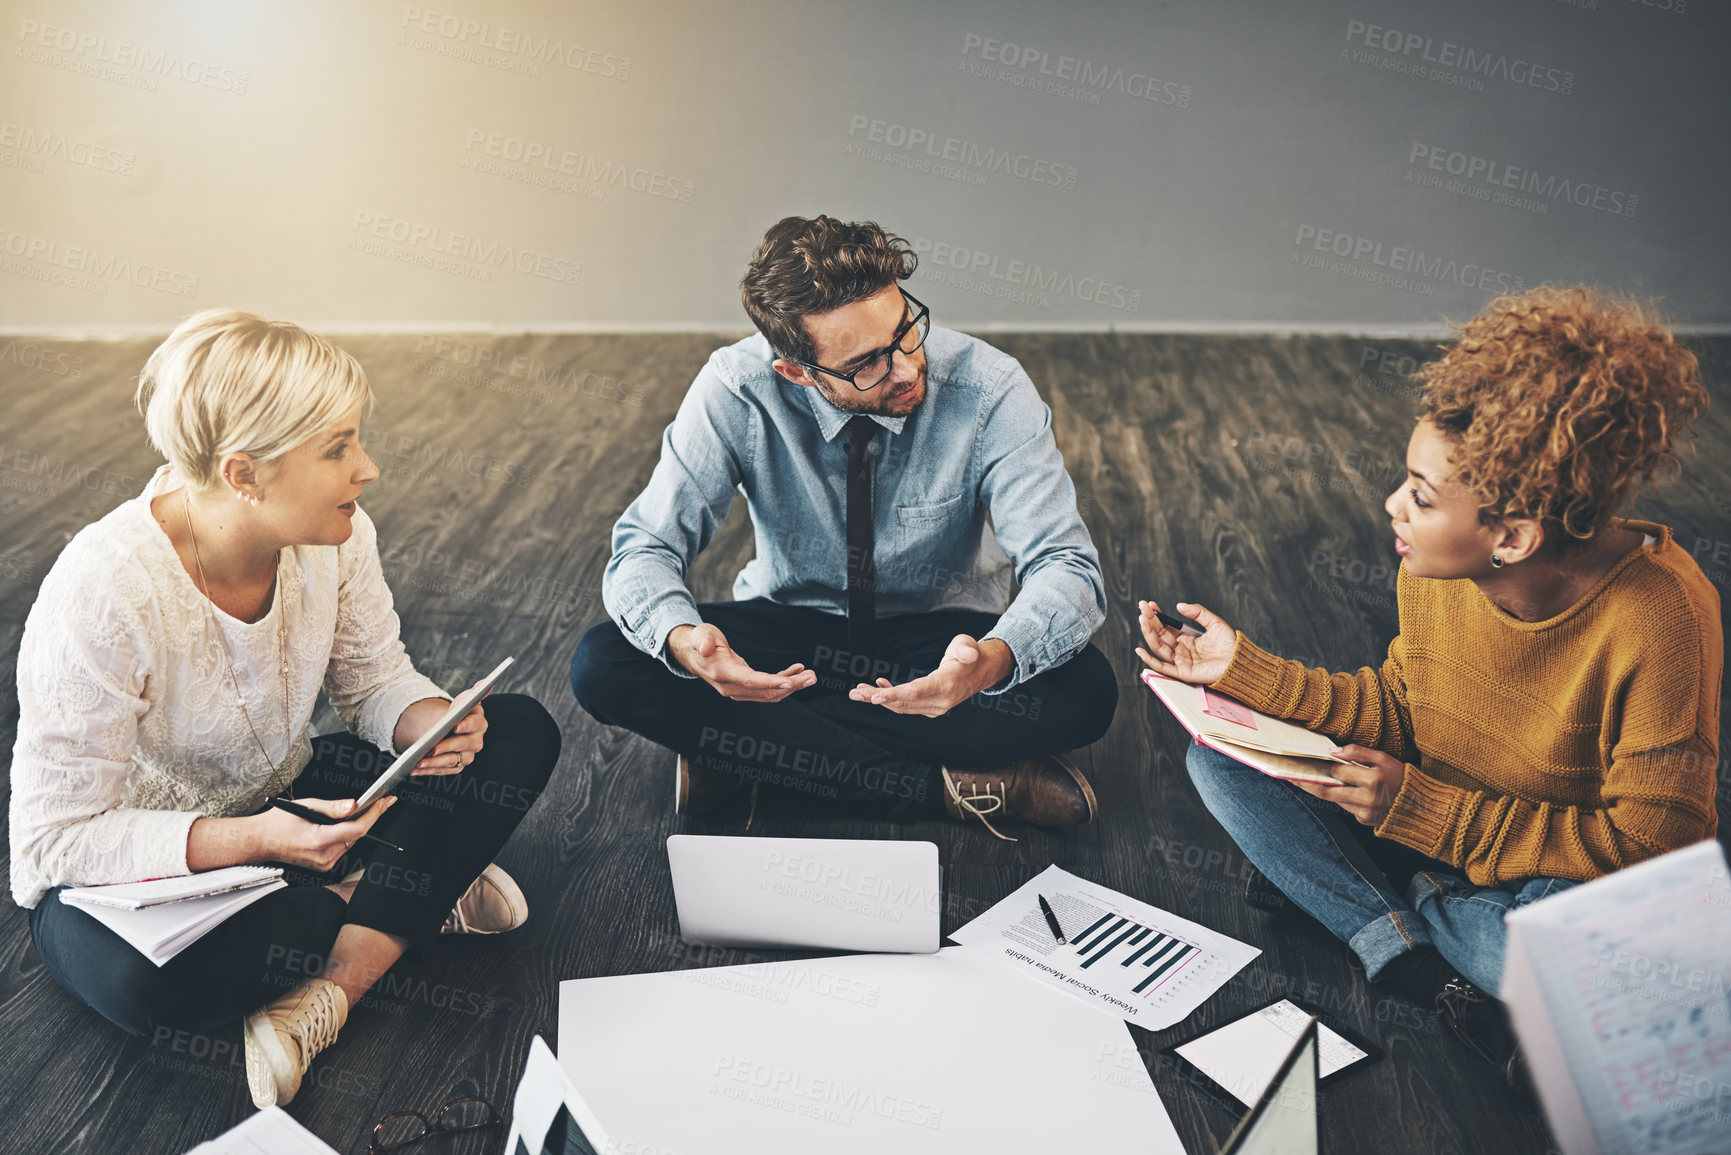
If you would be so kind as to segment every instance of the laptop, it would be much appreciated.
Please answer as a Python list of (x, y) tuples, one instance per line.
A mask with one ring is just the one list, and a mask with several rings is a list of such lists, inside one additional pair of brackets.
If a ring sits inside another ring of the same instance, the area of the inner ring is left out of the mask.
[(1275, 1077), (1221, 1149), (1221, 1155), (1318, 1155), (1321, 1151), (1317, 1106), (1318, 1060), (1318, 1020), (1313, 1015), (1286, 1056)]
[(938, 951), (942, 908), (938, 849), (934, 843), (922, 841), (675, 835), (668, 838), (667, 848), (681, 934), (688, 942), (731, 947), (806, 948), (898, 953), (932, 953)]
[(504, 1155), (609, 1155), (622, 1149), (608, 1136), (568, 1078), (545, 1042), (538, 1034), (533, 1040), (513, 1102), (512, 1120)]

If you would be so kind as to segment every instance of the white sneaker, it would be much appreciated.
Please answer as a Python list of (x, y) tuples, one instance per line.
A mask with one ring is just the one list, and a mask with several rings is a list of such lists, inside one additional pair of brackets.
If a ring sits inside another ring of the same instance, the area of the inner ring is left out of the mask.
[(495, 934), (514, 929), (526, 923), (528, 913), (526, 898), (508, 874), (495, 864), (489, 864), (458, 901), (440, 931), (444, 934)]
[(336, 984), (325, 978), (309, 978), (288, 993), (245, 1018), (244, 1025), (245, 1066), (249, 1088), (255, 1105), (260, 1109), (292, 1101), (313, 1058), (332, 1043), (346, 1021), (348, 1006), (346, 995)]

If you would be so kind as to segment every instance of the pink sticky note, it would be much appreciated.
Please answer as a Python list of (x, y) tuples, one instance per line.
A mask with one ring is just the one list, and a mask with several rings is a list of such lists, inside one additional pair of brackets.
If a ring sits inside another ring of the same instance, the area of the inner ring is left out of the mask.
[(1208, 715), (1253, 729), (1257, 728), (1255, 714), (1249, 707), (1228, 697), (1214, 692), (1205, 687), (1200, 687), (1203, 701), (1203, 712)]

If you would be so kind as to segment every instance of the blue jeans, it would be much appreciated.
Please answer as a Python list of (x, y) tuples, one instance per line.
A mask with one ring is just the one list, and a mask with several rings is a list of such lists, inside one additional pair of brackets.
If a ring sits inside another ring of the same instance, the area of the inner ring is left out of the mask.
[(1402, 953), (1430, 944), (1471, 983), (1493, 995), (1499, 992), (1505, 947), (1504, 917), (1510, 911), (1571, 887), (1573, 882), (1549, 878), (1516, 879), (1493, 887), (1470, 884), (1457, 869), (1395, 842), (1379, 838), (1339, 806), (1313, 796), (1284, 781), (1266, 775), (1196, 742), (1187, 753), (1188, 770), (1205, 805), (1232, 837), (1249, 861), (1289, 898), (1355, 951), (1371, 980)]

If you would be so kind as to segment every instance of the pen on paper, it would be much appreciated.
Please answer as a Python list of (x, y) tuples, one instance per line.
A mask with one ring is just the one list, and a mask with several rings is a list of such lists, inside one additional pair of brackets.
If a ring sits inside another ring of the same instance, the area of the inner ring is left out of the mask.
[(1052, 908), (1043, 895), (1037, 895), (1039, 905), (1046, 921), (1059, 945), (1066, 945), (1068, 941), (1060, 925)]

